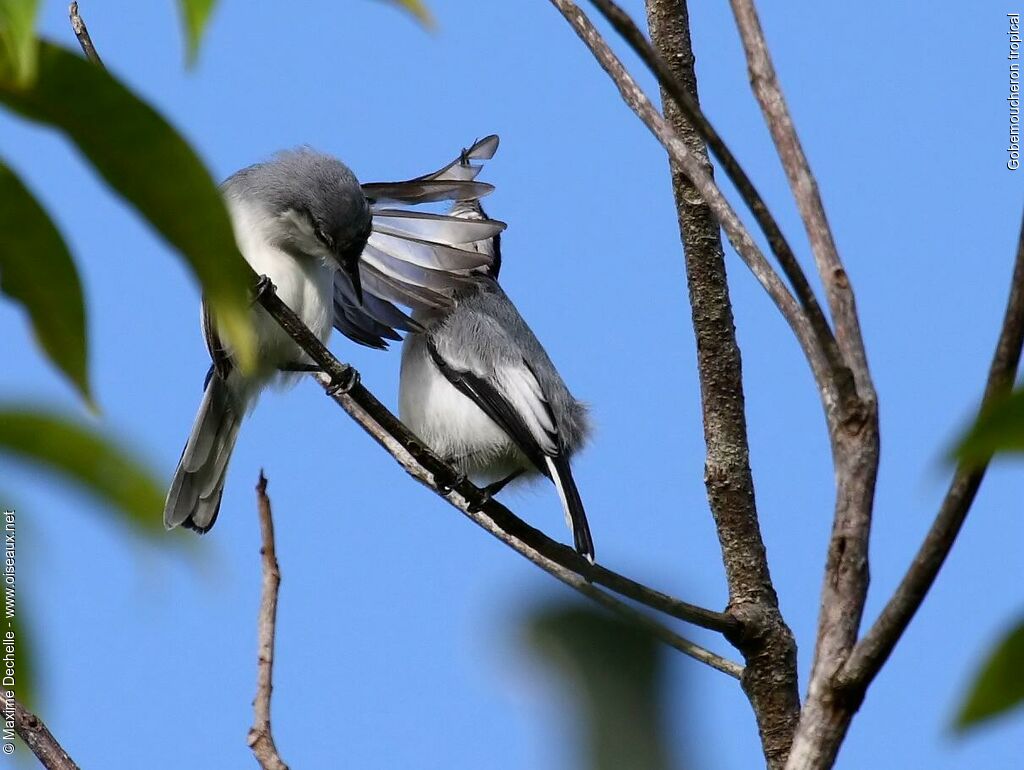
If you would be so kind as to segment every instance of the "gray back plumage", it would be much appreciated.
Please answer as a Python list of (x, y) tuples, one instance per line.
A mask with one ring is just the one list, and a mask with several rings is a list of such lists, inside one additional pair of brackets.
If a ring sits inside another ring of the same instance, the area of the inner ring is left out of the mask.
[(446, 358), (471, 362), (471, 368), (480, 372), (496, 372), (505, 367), (520, 366), (524, 361), (537, 379), (555, 421), (559, 442), (567, 455), (571, 455), (585, 443), (590, 433), (590, 424), (587, 407), (572, 395), (544, 348), (499, 284), (488, 276), (478, 276), (472, 288), (460, 292), (456, 297), (454, 310), (436, 319), (430, 329), (430, 335), (441, 354)]
[(291, 209), (306, 212), (338, 243), (354, 242), (367, 233), (371, 225), (370, 207), (353, 172), (341, 161), (308, 148), (280, 152), (269, 161), (250, 166), (232, 175), (223, 185), (226, 192), (261, 202), (275, 215)]

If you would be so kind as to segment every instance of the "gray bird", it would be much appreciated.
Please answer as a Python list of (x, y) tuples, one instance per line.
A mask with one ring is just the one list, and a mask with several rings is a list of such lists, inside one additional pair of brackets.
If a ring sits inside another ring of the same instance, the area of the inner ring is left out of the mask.
[[(503, 223), (475, 222), (471, 228), (461, 221), (387, 206), (487, 195), (492, 187), (471, 181), (415, 179), (402, 182), (361, 185), (348, 167), (330, 156), (304, 149), (280, 153), (272, 160), (243, 169), (229, 178), (222, 186), (240, 252), (257, 273), (272, 281), (280, 298), (323, 343), (334, 325), (356, 342), (381, 348), (382, 336), (397, 338), (394, 328), (415, 328), (413, 321), (392, 303), (408, 303), (411, 295), (442, 308), (450, 302), (443, 264), (458, 258), (475, 265), (487, 265), (488, 257), (462, 246), (501, 231)], [(164, 521), (168, 529), (182, 525), (201, 533), (210, 530), (218, 515), (229, 461), (242, 420), (267, 384), (287, 386), (295, 383), (297, 372), (313, 369), (311, 361), (259, 305), (251, 309), (257, 340), (257, 367), (245, 376), (234, 366), (231, 348), (222, 342), (205, 301), (202, 314), (203, 335), (213, 364), (206, 378), (203, 400), (175, 472), (165, 504)], [(431, 269), (432, 287), (423, 287), (405, 276)], [(360, 257), (370, 241), (376, 243), (370, 264), (361, 264)], [(340, 323), (335, 313), (339, 300), (347, 308)]]
[[(408, 335), (403, 343), (400, 388), (400, 416), (404, 423), (427, 445), (473, 479), (491, 483), (484, 489), (492, 495), (519, 476), (542, 474), (554, 481), (578, 552), (594, 563), (594, 546), (581, 499), (571, 472), (570, 459), (589, 437), (587, 407), (573, 397), (541, 344), (497, 282), (501, 264), (500, 235), (474, 245), (491, 258), (488, 265), (470, 271), (470, 280), (458, 286), (450, 309), (418, 309), (412, 316), (424, 331)], [(476, 199), (456, 202), (450, 213), (454, 217), (486, 222), (483, 208)], [(464, 153), (460, 166), (471, 166), (472, 149)], [(453, 172), (442, 169), (441, 179)]]

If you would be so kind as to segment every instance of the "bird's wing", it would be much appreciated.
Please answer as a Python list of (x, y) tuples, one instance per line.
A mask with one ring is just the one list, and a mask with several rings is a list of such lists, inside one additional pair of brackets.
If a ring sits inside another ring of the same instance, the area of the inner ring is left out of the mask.
[(464, 245), (491, 238), (505, 230), (506, 223), (491, 219), (466, 219), (447, 215), (397, 209), (380, 209), (373, 207), (373, 232), (386, 234), (413, 241), (454, 246)]
[(389, 301), (381, 299), (374, 293), (368, 290), (364, 291), (362, 305), (358, 302), (351, 280), (344, 272), (339, 270), (335, 273), (334, 284), (334, 327), (343, 334), (359, 344), (378, 349), (388, 349), (388, 340), (400, 341), (401, 337), (396, 331), (420, 331), (423, 327)]
[(226, 380), (233, 367), (230, 356), (221, 339), (217, 330), (209, 303), (204, 294), (201, 304), (201, 324), (205, 343), (213, 365), (211, 372), (216, 372), (222, 380)]
[(474, 160), (487, 160), (493, 157), (498, 147), (499, 137), (493, 134), (477, 141), (470, 147), (462, 150), (456, 158), (436, 171), (407, 180), (396, 182), (370, 183), (362, 185), (364, 195), (373, 203), (378, 205), (393, 202), (416, 205), (429, 202), (475, 200), (493, 191), (493, 185), (474, 181), (483, 165), (470, 163)]
[(374, 205), (382, 205), (396, 203), (412, 205), (459, 200), (475, 200), (490, 194), (494, 189), (493, 185), (468, 179), (417, 179), (397, 182), (383, 182), (365, 183), (361, 185), (365, 197)]
[(393, 206), (450, 201), (474, 201), (494, 190), (491, 185), (475, 181), (481, 166), (472, 164), (471, 160), (486, 160), (493, 156), (498, 144), (497, 136), (492, 135), (476, 142), (439, 170), (410, 180), (363, 184), (362, 189), (370, 203), (373, 220), (372, 231), (360, 260), (360, 278), (364, 292), (361, 306), (349, 281), (341, 275), (335, 280), (335, 328), (359, 344), (386, 349), (388, 339), (400, 339), (395, 330), (410, 330), (413, 322), (394, 305), (400, 304), (416, 310), (449, 309), (454, 293), (466, 286), (472, 272), (492, 266), (495, 256), (477, 245), (490, 240), (506, 228), (505, 223), (485, 218), (471, 220)]
[(551, 475), (546, 458), (560, 455), (557, 427), (550, 407), (533, 372), (525, 361), (521, 360), (518, 364), (511, 362), (485, 373), (470, 360), (453, 361), (442, 356), (432, 337), (427, 336), (427, 344), (430, 355), (434, 363), (449, 382), (481, 408), (512, 440), (530, 460), (541, 474)]
[(437, 171), (418, 177), (417, 180), (432, 180), (441, 181), (464, 180), (474, 180), (482, 168), (482, 164), (472, 164), (472, 160), (487, 160), (492, 159), (499, 145), (499, 137), (493, 134), (477, 141), (469, 148), (465, 149), (452, 161)]
[(553, 413), (534, 372), (525, 359), (499, 364), (490, 372), (473, 371), (473, 363), (467, 359), (456, 363), (442, 356), (432, 338), (427, 336), (427, 347), (432, 360), (444, 377), (457, 389), (476, 404), (508, 435), (535, 467), (555, 483), (576, 550), (594, 564), (594, 545), (584, 507), (572, 475), (569, 459), (562, 450)]

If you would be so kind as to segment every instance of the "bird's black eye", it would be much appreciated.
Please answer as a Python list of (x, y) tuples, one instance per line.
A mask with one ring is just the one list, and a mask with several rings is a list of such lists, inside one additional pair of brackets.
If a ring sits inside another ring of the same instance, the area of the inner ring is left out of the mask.
[(320, 225), (315, 223), (314, 226), (314, 235), (321, 243), (330, 248), (332, 244), (332, 240), (322, 228)]

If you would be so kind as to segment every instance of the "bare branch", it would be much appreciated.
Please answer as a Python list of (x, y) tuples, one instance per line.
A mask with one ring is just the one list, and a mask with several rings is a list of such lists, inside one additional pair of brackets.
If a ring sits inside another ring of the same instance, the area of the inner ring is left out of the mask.
[(853, 372), (858, 392), (862, 398), (874, 400), (874, 394), (852, 288), (839, 256), (815, 179), (798, 137), (775, 72), (753, 0), (730, 0), (746, 54), (751, 85), (760, 105), (797, 203), (826, 292), (830, 308), (836, 327), (837, 340), (845, 360)]
[[(688, 74), (693, 72), (692, 52), (687, 45), (688, 58), (680, 59), (665, 51), (662, 56), (647, 40), (639, 28), (618, 4), (610, 0), (590, 0), (593, 4), (625, 40), (656, 77), (662, 90), (664, 105), (673, 104), (685, 121), (671, 121), (677, 133), (685, 138), (688, 127), (701, 138), (700, 151), (690, 142), (690, 148), (700, 158), (706, 158), (705, 142), (714, 154), (752, 213), (789, 281), (817, 336), (823, 352), (834, 371), (844, 366), (829, 324), (793, 251), (757, 189), (724, 141), (701, 110), (696, 94), (688, 88)], [(677, 2), (675, 18), (688, 22), (685, 3)], [(648, 18), (659, 4), (648, 2)], [(687, 73), (680, 70), (681, 61), (688, 61)], [(715, 239), (720, 241), (716, 226)]]
[[(741, 682), (754, 710), (768, 767), (777, 768), (784, 764), (799, 715), (795, 641), (778, 608), (757, 516), (753, 481), (750, 469), (740, 350), (736, 338), (720, 231), (715, 217), (679, 167), (672, 163), (672, 179), (685, 260), (696, 345), (707, 451), (705, 483), (720, 542), (730, 591), (729, 607), (746, 619), (746, 632), (733, 639), (744, 655), (747, 665)], [(697, 158), (708, 163), (701, 130), (690, 116), (699, 114), (696, 76), (685, 0), (646, 0), (648, 23), (657, 53), (648, 45), (642, 34), (614, 3), (595, 0), (620, 32), (629, 36), (643, 59), (658, 63), (665, 117)], [(811, 294), (810, 299), (823, 324), (825, 320)]]
[(706, 202), (720, 223), (733, 247), (769, 295), (793, 330), (810, 364), (826, 407), (834, 400), (829, 377), (829, 363), (818, 344), (816, 335), (805, 313), (768, 262), (698, 157), (694, 155), (653, 105), (581, 9), (572, 0), (550, 0), (566, 19), (616, 85), (623, 99), (666, 149), (672, 159), (683, 171)]
[(12, 713), (16, 733), (32, 751), (43, 766), (49, 770), (79, 770), (78, 767), (48, 729), (41, 719), (29, 711), (14, 697), (6, 698), (4, 690), (0, 690), (0, 710), (6, 718)]
[[(842, 686), (864, 691), (884, 664), (914, 616), (935, 580), (956, 539), (983, 479), (988, 465), (987, 461), (979, 466), (958, 468), (936, 517), (911, 565), (895, 592), (870, 630), (856, 646), (841, 673)], [(1009, 298), (996, 348), (990, 368), (979, 412), (983, 412), (1012, 388), (1024, 344), (1024, 217), (1022, 219)]]
[(266, 493), (267, 480), (261, 470), (256, 488), (261, 536), (262, 589), (258, 623), (258, 663), (257, 692), (253, 702), (254, 710), (254, 721), (247, 738), (248, 744), (263, 770), (289, 770), (278, 753), (272, 734), (271, 706), (278, 593), (281, 579), (276, 553), (273, 522), (270, 500)]
[(69, 8), (69, 15), (72, 28), (75, 35), (87, 59), (92, 62), (102, 67), (104, 66), (102, 61), (92, 42), (87, 28), (83, 20), (79, 14), (78, 2), (71, 2)]

